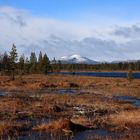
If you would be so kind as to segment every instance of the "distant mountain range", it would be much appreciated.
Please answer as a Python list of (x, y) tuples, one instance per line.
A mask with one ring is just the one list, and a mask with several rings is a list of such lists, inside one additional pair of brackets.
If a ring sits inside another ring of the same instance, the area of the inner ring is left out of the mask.
[(89, 59), (85, 57), (81, 56), (78, 54), (73, 54), (75, 55), (68, 56), (64, 56), (59, 59), (61, 62), (61, 63), (66, 64), (98, 64), (99, 62)]

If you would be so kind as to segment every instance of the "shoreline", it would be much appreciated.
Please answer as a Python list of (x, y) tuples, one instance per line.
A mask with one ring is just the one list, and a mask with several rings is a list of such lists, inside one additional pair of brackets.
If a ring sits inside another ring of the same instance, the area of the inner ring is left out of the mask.
[[(125, 71), (119, 70), (109, 70), (111, 71), (107, 70), (103, 70), (99, 71), (101, 70), (94, 71), (96, 70), (92, 71), (87, 71), (89, 70), (85, 71), (87, 70), (80, 71), (82, 70), (78, 71), (77, 70), (75, 71), (59, 71), (58, 73), (61, 72), (71, 72), (69, 73), (76, 72), (128, 72), (130, 70), (123, 70)], [(140, 71), (132, 70), (133, 73), (139, 73)], [(56, 72), (57, 73), (57, 70)], [(54, 72), (54, 73), (55, 73), (55, 72)]]

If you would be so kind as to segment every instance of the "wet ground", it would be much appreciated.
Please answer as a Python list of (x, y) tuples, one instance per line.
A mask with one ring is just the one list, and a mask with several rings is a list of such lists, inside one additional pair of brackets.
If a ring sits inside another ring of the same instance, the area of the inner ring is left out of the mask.
[(78, 132), (73, 135), (69, 136), (63, 135), (56, 135), (43, 132), (37, 132), (33, 131), (29, 133), (31, 134), (26, 135), (22, 136), (24, 135), (18, 137), (18, 140), (85, 140), (90, 138), (94, 139), (92, 138), (96, 139), (94, 138), (99, 138), (99, 137), (103, 139), (103, 138), (108, 137), (114, 137), (115, 139), (115, 134), (102, 129), (97, 129), (95, 130), (89, 130), (81, 132)]
[[(42, 96), (42, 95), (47, 93), (50, 94), (61, 94), (76, 95), (90, 94), (93, 93), (93, 91), (89, 89), (82, 89), (62, 88), (54, 89), (56, 88), (48, 89), (47, 88), (45, 89), (37, 90), (33, 91), (35, 90), (31, 91), (32, 90), (28, 91), (12, 90), (7, 92), (2, 90), (0, 90), (0, 97), (3, 97), (8, 95), (9, 94), (18, 94), (16, 93), (20, 94), (20, 92), (24, 92), (29, 94), (30, 97), (38, 97)], [(127, 102), (133, 105), (133, 106), (140, 107), (140, 99), (135, 97), (129, 96), (114, 96), (113, 95), (112, 100), (117, 101), (121, 101), (125, 103)], [(104, 100), (106, 99), (110, 99), (109, 97), (105, 96), (102, 94), (94, 92), (94, 97), (95, 96), (102, 96), (99, 98), (103, 98)]]
[(70, 89), (66, 88), (57, 88), (59, 89), (55, 88), (43, 88), (45, 89), (35, 90), (19, 90), (21, 89), (17, 90), (13, 90), (5, 91), (0, 90), (0, 96), (5, 96), (9, 94), (10, 95), (16, 95), (21, 93), (25, 93), (32, 97), (37, 97), (47, 93), (48, 94), (62, 94), (75, 95), (79, 93), (81, 93), (85, 91), (86, 90), (81, 90), (69, 88)]
[(0, 97), (2, 97), (6, 95), (6, 92), (2, 90), (0, 90)]
[[(36, 125), (50, 122), (52, 119), (53, 118), (45, 117), (47, 118), (44, 117), (40, 118), (22, 118), (16, 119), (17, 122), (26, 123), (31, 125), (28, 130), (22, 131), (21, 134), (15, 139), (22, 140), (84, 140), (92, 138), (93, 139), (99, 138), (103, 139), (106, 137), (110, 137), (114, 140), (116, 136), (119, 135), (118, 133), (114, 133), (106, 130), (102, 128), (97, 128), (92, 130), (88, 130), (80, 132), (77, 132), (72, 135), (68, 136), (62, 134), (58, 135), (53, 134), (45, 132), (41, 132), (32, 130), (32, 127)], [(39, 97), (43, 94), (45, 93), (52, 94), (73, 94), (71, 95), (80, 94), (89, 94), (93, 93), (89, 90), (84, 90), (86, 89), (81, 90), (75, 89), (42, 89), (44, 90), (32, 91), (28, 91), (29, 94), (30, 92), (30, 97)], [(140, 107), (140, 99), (135, 98), (130, 96), (114, 96), (111, 98), (115, 101), (127, 102), (133, 105), (133, 106)], [(82, 106), (73, 106), (73, 111), (76, 112), (75, 115), (83, 115), (87, 114), (92, 113), (92, 109), (87, 109), (86, 107)], [(6, 95), (9, 94), (14, 94), (20, 91), (9, 91), (11, 92), (0, 91), (0, 97), (8, 96)], [(102, 96), (103, 99), (107, 99), (107, 97), (105, 97), (100, 94), (94, 94), (94, 96)], [(6, 136), (6, 137), (1, 138), (4, 140), (9, 139), (14, 139), (11, 137)], [(110, 99), (109, 97), (108, 99)]]
[(140, 99), (135, 98), (130, 96), (113, 96), (113, 98), (111, 99), (118, 101), (127, 102), (133, 105), (133, 106), (140, 107)]

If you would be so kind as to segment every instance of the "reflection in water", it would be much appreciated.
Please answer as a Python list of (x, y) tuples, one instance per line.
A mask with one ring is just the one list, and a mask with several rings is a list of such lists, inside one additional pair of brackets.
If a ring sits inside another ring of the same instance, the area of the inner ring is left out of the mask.
[(30, 133), (26, 134), (25, 132), (24, 136), (22, 133), (22, 135), (16, 138), (19, 140), (85, 140), (89, 138), (93, 138), (94, 139), (98, 137), (99, 138), (111, 137), (113, 138), (115, 136), (114, 133), (112, 133), (102, 129), (97, 129), (95, 130), (89, 130), (76, 133), (72, 136), (68, 136), (60, 134), (58, 135), (50, 134), (46, 132), (42, 132), (30, 131)]
[(94, 139), (98, 137), (99, 138), (104, 138), (109, 136), (113, 136), (113, 133), (109, 133), (108, 131), (101, 129), (96, 129), (94, 130), (89, 130), (77, 133), (73, 139), (74, 140), (85, 140), (90, 138)]
[(58, 135), (51, 134), (44, 132), (38, 132), (32, 131), (27, 135), (23, 135), (18, 137), (17, 139), (20, 140), (72, 140), (72, 137), (68, 136)]

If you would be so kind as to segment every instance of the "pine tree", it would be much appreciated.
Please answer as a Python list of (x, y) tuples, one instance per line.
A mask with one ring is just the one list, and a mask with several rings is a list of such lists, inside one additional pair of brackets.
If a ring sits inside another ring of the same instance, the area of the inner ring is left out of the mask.
[(31, 68), (30, 69), (31, 74), (32, 73), (36, 73), (37, 69), (37, 58), (35, 52), (31, 52), (30, 61)]
[(30, 63), (28, 57), (27, 57), (25, 61), (25, 73), (29, 74), (30, 70)]
[(30, 63), (32, 64), (37, 63), (37, 58), (35, 52), (31, 52), (30, 59)]
[(22, 54), (19, 59), (19, 66), (18, 64), (20, 71), (20, 73), (24, 74), (22, 73), (24, 73), (25, 63), (25, 58), (24, 54)]
[(42, 69), (43, 63), (42, 65), (43, 59), (42, 52), (40, 51), (38, 59), (38, 70), (41, 74), (42, 73)]
[(4, 71), (5, 73), (6, 69), (9, 73), (10, 69), (10, 60), (8, 55), (6, 51), (3, 56), (2, 63), (2, 68)]
[(41, 50), (39, 54), (38, 61), (40, 63), (42, 63), (43, 58)]
[(49, 67), (50, 62), (48, 57), (46, 53), (45, 53), (43, 57), (42, 64), (42, 72), (46, 74), (48, 73)]
[(17, 50), (15, 45), (13, 43), (12, 49), (11, 49), (9, 58), (10, 60), (10, 65), (12, 72), (12, 80), (16, 79), (15, 78), (15, 72), (16, 66), (16, 62), (18, 59)]

